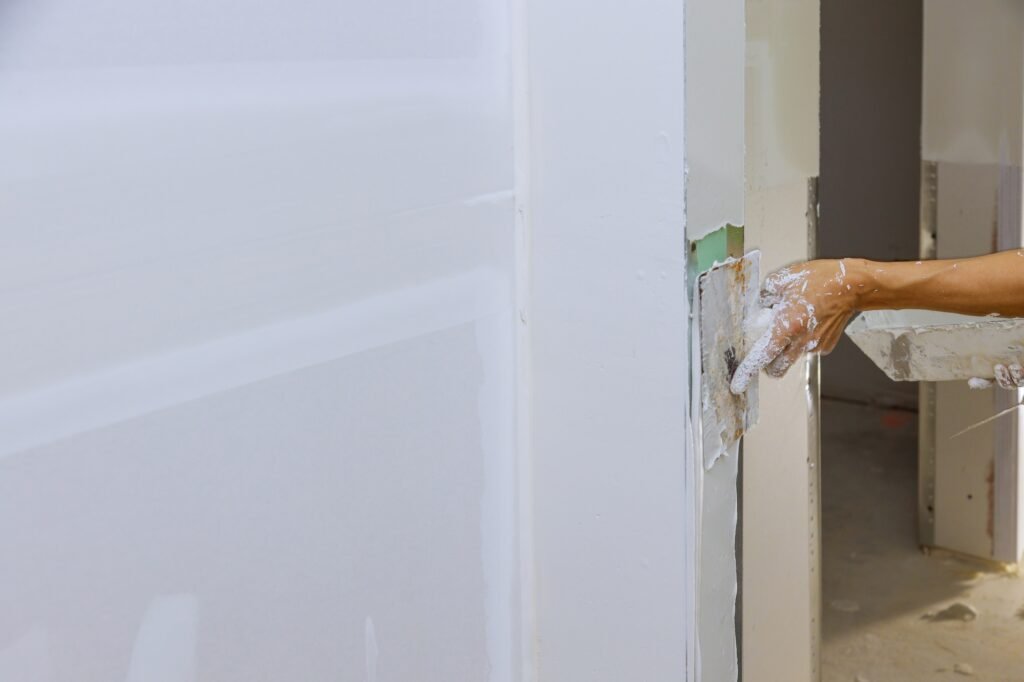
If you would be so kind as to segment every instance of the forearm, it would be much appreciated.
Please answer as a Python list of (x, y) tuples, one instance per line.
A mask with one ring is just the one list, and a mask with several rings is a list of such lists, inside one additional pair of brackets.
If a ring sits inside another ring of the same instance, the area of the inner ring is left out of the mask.
[(907, 262), (876, 262), (857, 259), (844, 259), (843, 266), (848, 272), (846, 279), (855, 297), (856, 310), (900, 309), (923, 309), (977, 315), (996, 314), (1009, 317), (1024, 317), (1024, 249), (965, 259)]

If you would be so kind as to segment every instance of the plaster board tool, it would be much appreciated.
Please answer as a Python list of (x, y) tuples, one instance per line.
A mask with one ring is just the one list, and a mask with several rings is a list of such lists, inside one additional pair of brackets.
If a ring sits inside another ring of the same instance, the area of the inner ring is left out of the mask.
[(730, 390), (730, 383), (738, 366), (757, 337), (759, 330), (752, 329), (751, 322), (758, 317), (760, 273), (759, 269), (760, 251), (753, 251), (743, 257), (716, 264), (697, 278), (695, 309), (699, 329), (701, 404), (702, 409), (701, 428), (705, 468), (710, 468), (718, 457), (730, 451), (739, 441), (745, 431), (756, 424), (758, 412), (758, 389), (756, 377), (743, 395), (734, 395)]
[(931, 381), (968, 380), (972, 378), (992, 379), (994, 365), (1018, 363), (1024, 358), (1024, 319), (970, 316), (919, 310), (871, 311), (860, 315), (848, 326), (846, 333), (869, 358), (894, 381)]

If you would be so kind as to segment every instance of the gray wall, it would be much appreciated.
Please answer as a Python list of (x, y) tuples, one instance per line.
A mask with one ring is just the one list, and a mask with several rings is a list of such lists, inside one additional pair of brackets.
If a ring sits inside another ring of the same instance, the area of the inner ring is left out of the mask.
[[(920, 158), (922, 5), (920, 0), (822, 0), (821, 8), (821, 165), (818, 251), (820, 257), (863, 257), (880, 260), (916, 259), (918, 254), (918, 217)], [(822, 389), (824, 396), (893, 405), (916, 406), (916, 384), (891, 382), (845, 337), (835, 351), (823, 360)]]

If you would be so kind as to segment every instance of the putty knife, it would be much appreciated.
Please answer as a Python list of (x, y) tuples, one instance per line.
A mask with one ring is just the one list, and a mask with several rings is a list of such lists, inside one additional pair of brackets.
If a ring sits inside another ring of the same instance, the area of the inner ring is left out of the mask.
[(739, 259), (730, 259), (713, 267), (698, 277), (697, 284), (697, 314), (699, 321), (702, 415), (701, 424), (705, 468), (710, 468), (714, 461), (737, 443), (745, 431), (756, 423), (758, 411), (758, 389), (756, 376), (752, 381), (747, 391), (741, 395), (734, 395), (730, 390), (730, 382), (738, 366), (755, 340), (758, 330), (751, 330), (749, 322), (755, 319), (758, 308), (760, 251), (753, 251)]

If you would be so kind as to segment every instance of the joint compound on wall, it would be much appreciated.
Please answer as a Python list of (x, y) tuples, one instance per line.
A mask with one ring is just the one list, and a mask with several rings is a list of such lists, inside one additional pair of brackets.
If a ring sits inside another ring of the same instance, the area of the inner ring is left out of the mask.
[(713, 267), (699, 277), (694, 304), (698, 321), (697, 328), (700, 356), (700, 403), (702, 407), (702, 438), (704, 467), (708, 469), (740, 439), (747, 428), (757, 422), (757, 383), (754, 379), (745, 393), (735, 394), (729, 388), (739, 363), (748, 354), (751, 320), (762, 319), (758, 302), (759, 268), (760, 253), (755, 251), (740, 259), (729, 259)]

